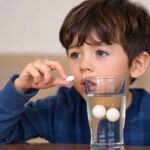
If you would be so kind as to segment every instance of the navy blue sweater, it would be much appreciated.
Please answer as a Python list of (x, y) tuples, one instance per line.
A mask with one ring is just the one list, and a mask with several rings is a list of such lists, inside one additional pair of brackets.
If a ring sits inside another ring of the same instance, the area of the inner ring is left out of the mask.
[[(14, 88), (13, 83), (14, 75), (6, 85), (0, 92), (0, 143), (4, 143), (25, 142), (25, 141), (35, 137), (41, 137), (46, 139), (51, 142), (60, 143), (65, 143), (90, 144), (90, 132), (88, 123), (86, 106), (86, 102), (77, 92), (74, 87), (69, 88), (63, 87), (60, 88), (55, 96), (50, 96), (38, 101), (34, 102), (28, 102), (32, 97), (37, 94), (38, 90), (33, 89), (24, 94), (19, 92)], [(126, 112), (126, 118), (124, 132), (124, 139), (126, 145), (150, 145), (150, 117), (149, 113), (150, 107), (150, 94), (142, 89), (132, 89), (131, 91), (133, 94), (133, 99), (132, 103)]]

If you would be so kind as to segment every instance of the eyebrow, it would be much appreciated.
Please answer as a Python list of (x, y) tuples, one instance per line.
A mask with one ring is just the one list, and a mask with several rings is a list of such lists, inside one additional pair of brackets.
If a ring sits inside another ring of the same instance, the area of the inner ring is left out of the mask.
[[(87, 42), (83, 42), (85, 43), (92, 46), (92, 45), (95, 46), (99, 46), (107, 44), (101, 41), (98, 41), (94, 43), (92, 43), (85, 41)], [(77, 44), (75, 45), (70, 46), (69, 45), (68, 50), (74, 48), (82, 46), (84, 44), (78, 45)]]

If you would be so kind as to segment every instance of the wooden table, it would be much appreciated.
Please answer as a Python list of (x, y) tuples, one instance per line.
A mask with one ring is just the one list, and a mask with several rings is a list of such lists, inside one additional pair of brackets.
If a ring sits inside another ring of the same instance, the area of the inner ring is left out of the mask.
[[(89, 145), (75, 144), (77, 145), (73, 144), (7, 144), (5, 145), (0, 145), (0, 150), (90, 150), (90, 146)], [(130, 147), (126, 146), (125, 149), (126, 150), (150, 150), (150, 147)]]

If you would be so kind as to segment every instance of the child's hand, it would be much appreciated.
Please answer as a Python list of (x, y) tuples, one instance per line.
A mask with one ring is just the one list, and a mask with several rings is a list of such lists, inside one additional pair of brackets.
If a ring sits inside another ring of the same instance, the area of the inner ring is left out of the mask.
[[(27, 65), (23, 71), (22, 71), (20, 75), (14, 82), (14, 84), (17, 90), (23, 92), (27, 91), (28, 89), (33, 88), (42, 89), (47, 88), (58, 85), (69, 85), (69, 82), (66, 81), (66, 75), (63, 67), (62, 66), (62, 65), (55, 61), (47, 60), (49, 59), (46, 59), (42, 60), (37, 60)], [(60, 75), (60, 77), (56, 77), (52, 76), (52, 71), (53, 71), (56, 70)]]

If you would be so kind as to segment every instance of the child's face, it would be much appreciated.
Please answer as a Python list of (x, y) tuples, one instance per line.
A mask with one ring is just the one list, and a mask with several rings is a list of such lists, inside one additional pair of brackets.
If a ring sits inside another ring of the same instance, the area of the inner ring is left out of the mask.
[[(85, 91), (84, 90), (84, 86), (83, 82), (82, 82), (85, 77), (90, 76), (96, 75), (103, 76), (123, 76), (128, 77), (130, 73), (129, 70), (130, 72), (128, 65), (128, 58), (124, 51), (122, 47), (118, 44), (106, 45), (108, 44), (103, 43), (99, 45), (90, 45), (86, 43), (83, 44), (83, 45), (79, 47), (75, 47), (69, 48), (68, 53), (68, 57), (71, 74), (75, 76), (74, 85), (78, 92), (83, 96)], [(74, 45), (75, 43), (71, 44)]]

